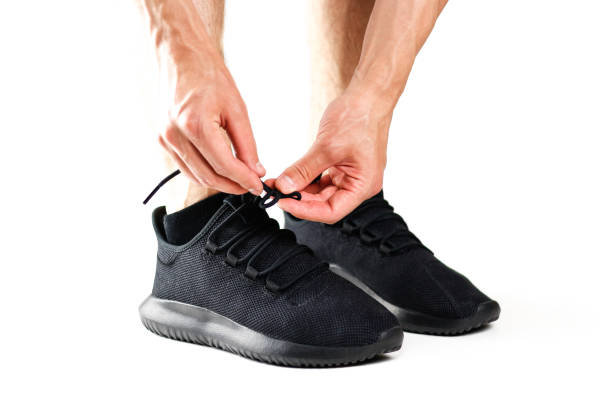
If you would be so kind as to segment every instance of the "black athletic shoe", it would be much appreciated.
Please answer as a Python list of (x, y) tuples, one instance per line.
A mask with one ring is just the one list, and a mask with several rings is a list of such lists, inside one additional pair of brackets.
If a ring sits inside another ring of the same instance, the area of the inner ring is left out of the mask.
[(496, 320), (500, 313), (500, 306), (481, 292), (466, 278), (442, 263), (411, 233), (403, 220), (385, 200), (382, 192), (361, 204), (358, 208), (338, 223), (331, 225), (301, 220), (285, 213), (285, 226), (296, 234), (298, 242), (310, 246), (317, 256), (331, 264), (330, 269), (359, 287), (394, 313), (399, 320), (404, 330), (432, 334), (461, 334)]
[(293, 232), (280, 229), (276, 221), (268, 217), (261, 199), (248, 194), (241, 196), (217, 194), (177, 213), (167, 215), (164, 206), (153, 211), (153, 225), (158, 238), (157, 269), (152, 293), (140, 307), (141, 320), (154, 333), (171, 338), (220, 348), (250, 358), (269, 363), (292, 366), (332, 366), (356, 363), (401, 348), (403, 333), (395, 317), (378, 303), (351, 284), (329, 271), (328, 266), (313, 255), (310, 249), (296, 243)]

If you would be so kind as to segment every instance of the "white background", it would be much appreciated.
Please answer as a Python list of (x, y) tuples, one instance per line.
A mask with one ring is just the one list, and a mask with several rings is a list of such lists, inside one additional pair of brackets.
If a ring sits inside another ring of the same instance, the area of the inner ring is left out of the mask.
[[(612, 8), (609, 1), (451, 1), (418, 58), (392, 123), (385, 187), (387, 196), (413, 229), (440, 258), (468, 276), (503, 307), (500, 320), (487, 330), (461, 337), (436, 337), (406, 334), (402, 350), (374, 363), (343, 369), (286, 369), (253, 362), (218, 350), (167, 340), (145, 331), (136, 309), (151, 289), (156, 247), (149, 217), (154, 206), (164, 204), (163, 194), (145, 208), (140, 201), (165, 173), (156, 139), (156, 69), (143, 22), (132, 1), (3, 1), (0, 6), (0, 125), (2, 141), (0, 325), (0, 406), (392, 406), (610, 406), (612, 239), (612, 139)], [(225, 43), (228, 63), (249, 108), (261, 158), (271, 176), (276, 176), (308, 147), (308, 57), (304, 1), (233, 1), (228, 2)]]

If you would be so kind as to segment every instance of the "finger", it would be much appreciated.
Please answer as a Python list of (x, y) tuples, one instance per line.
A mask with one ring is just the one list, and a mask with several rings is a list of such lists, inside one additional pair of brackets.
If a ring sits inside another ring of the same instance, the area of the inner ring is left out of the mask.
[(332, 184), (327, 184), (316, 183), (308, 185), (305, 189), (300, 191), (301, 196), (301, 200), (306, 201), (326, 201), (340, 188)]
[(245, 108), (241, 108), (236, 112), (228, 114), (227, 129), (228, 133), (233, 146), (236, 153), (236, 157), (244, 163), (261, 178), (266, 174), (266, 170), (260, 162), (258, 156), (256, 145), (248, 115)]
[(276, 178), (270, 178), (263, 181), (265, 182), (263, 183), (272, 188), (274, 188)]
[(231, 180), (218, 175), (191, 142), (181, 133), (179, 129), (173, 127), (166, 130), (165, 142), (171, 149), (184, 163), (196, 179), (198, 184), (209, 186), (221, 191), (232, 194), (244, 194), (246, 190)]
[(165, 141), (161, 134), (159, 135), (158, 140), (160, 144), (169, 155), (172, 159), (174, 163), (178, 166), (182, 174), (186, 176), (189, 180), (195, 184), (201, 184), (201, 183), (185, 163), (176, 153)]
[[(310, 201), (314, 200), (317, 201), (325, 201), (339, 188), (335, 186), (330, 184), (329, 182), (325, 183), (323, 177), (319, 182), (308, 185), (305, 189), (300, 191), (301, 196), (301, 200)], [(264, 184), (265, 184), (272, 188), (276, 188), (275, 186), (276, 178), (265, 179)], [(285, 199), (281, 199), (281, 201), (290, 199), (289, 197)]]
[(320, 174), (329, 167), (333, 165), (327, 153), (318, 148), (313, 146), (305, 155), (282, 173), (277, 179), (275, 184), (280, 191), (286, 194), (296, 191), (301, 191), (307, 186)]
[(301, 191), (302, 200), (307, 201), (328, 201), (331, 196), (336, 193), (340, 189), (334, 185), (329, 185), (327, 186), (323, 186), (319, 187), (316, 191), (312, 188), (305, 190)]
[(278, 204), (284, 211), (288, 212), (298, 218), (330, 224), (337, 222), (357, 207), (362, 201), (361, 197), (348, 190), (339, 189), (325, 201), (311, 200), (303, 200), (299, 201), (293, 200), (281, 200)]
[[(308, 201), (324, 201), (328, 200), (333, 193), (338, 190), (338, 187), (332, 184), (330, 178), (324, 174), (318, 182), (309, 184), (306, 188), (300, 191), (301, 196), (301, 200)], [(264, 183), (273, 188), (276, 188), (275, 183), (277, 179), (275, 178), (266, 179)], [(281, 199), (280, 201), (290, 199), (289, 198), (285, 199)]]
[(233, 181), (253, 194), (258, 195), (262, 192), (262, 186), (261, 181), (256, 173), (250, 169), (241, 161), (234, 156), (224, 134), (223, 129), (213, 123), (204, 130), (204, 136), (197, 137), (192, 140), (199, 151), (212, 167), (217, 174)]
[(339, 188), (338, 185), (335, 185), (328, 174), (329, 170), (322, 174), (322, 176), (316, 183), (312, 183), (308, 185), (305, 189), (301, 191), (303, 197), (307, 200), (316, 200), (320, 201), (327, 200), (332, 193)]

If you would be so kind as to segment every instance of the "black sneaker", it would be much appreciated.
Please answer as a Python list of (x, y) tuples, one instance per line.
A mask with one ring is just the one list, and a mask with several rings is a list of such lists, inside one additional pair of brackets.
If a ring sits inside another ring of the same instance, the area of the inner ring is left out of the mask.
[(367, 200), (340, 222), (330, 225), (297, 219), (289, 214), (285, 214), (285, 226), (296, 234), (298, 241), (312, 248), (317, 256), (329, 262), (331, 270), (353, 283), (389, 309), (399, 320), (404, 330), (421, 333), (436, 334), (461, 334), (498, 319), (500, 312), (500, 306), (481, 292), (466, 278), (438, 260), (408, 228), (404, 221), (385, 200), (382, 192)]
[[(217, 194), (174, 214), (167, 215), (164, 206), (153, 211), (153, 224), (158, 239), (157, 268), (152, 294), (140, 305), (141, 320), (154, 333), (174, 339), (216, 347), (263, 362), (291, 366), (331, 366), (352, 364), (399, 349), (402, 343), (403, 333), (395, 317), (379, 304), (350, 283), (330, 272), (327, 265), (314, 256), (308, 247), (296, 244), (294, 233), (279, 228), (278, 223), (267, 215), (260, 198), (248, 194), (241, 196)], [(183, 226), (177, 225), (177, 219), (186, 220)]]

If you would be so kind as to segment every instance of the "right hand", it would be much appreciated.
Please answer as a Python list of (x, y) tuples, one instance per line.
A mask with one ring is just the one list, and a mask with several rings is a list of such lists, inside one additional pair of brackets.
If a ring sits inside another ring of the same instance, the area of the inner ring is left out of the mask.
[[(203, 185), (232, 194), (242, 194), (247, 191), (257, 195), (262, 191), (261, 177), (265, 176), (265, 170), (259, 161), (253, 134), (245, 105), (233, 80), (218, 50), (205, 44), (197, 45), (190, 44), (179, 52), (172, 52), (170, 56), (160, 55), (162, 90), (166, 87), (168, 115), (164, 130), (159, 137), (159, 142), (171, 156), (183, 174), (196, 184)], [(236, 156), (232, 151), (233, 146)]]

